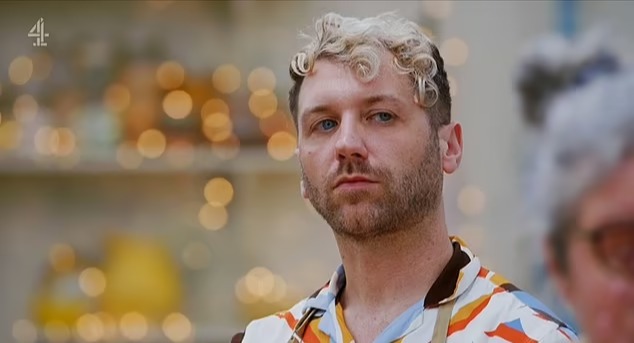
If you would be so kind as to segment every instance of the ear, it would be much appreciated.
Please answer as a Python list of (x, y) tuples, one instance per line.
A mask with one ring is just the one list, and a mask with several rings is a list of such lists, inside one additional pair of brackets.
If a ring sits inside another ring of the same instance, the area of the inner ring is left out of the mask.
[(455, 122), (450, 123), (450, 124), (443, 126), (438, 129), (438, 133), (442, 167), (445, 173), (450, 174), (456, 171), (461, 163), (463, 148), (462, 128), (460, 124)]
[[(307, 199), (305, 183), (304, 183), (303, 179), (301, 180), (300, 181), (300, 190), (302, 198)], [(296, 147), (294, 154), (299, 158), (299, 147)]]
[(571, 283), (567, 277), (566, 272), (560, 264), (560, 261), (557, 260), (555, 253), (552, 246), (549, 241), (545, 238), (543, 245), (545, 260), (546, 268), (549, 274), (560, 294), (569, 302), (571, 294)]
[(300, 183), (300, 189), (302, 198), (307, 199), (309, 198), (307, 196), (305, 184), (303, 180), (301, 180)]

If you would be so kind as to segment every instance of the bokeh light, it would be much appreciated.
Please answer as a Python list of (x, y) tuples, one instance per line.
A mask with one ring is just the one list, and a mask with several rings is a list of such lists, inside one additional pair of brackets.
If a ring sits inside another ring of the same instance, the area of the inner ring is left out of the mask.
[(154, 159), (160, 157), (164, 152), (166, 148), (166, 138), (164, 134), (160, 131), (155, 129), (149, 129), (140, 134), (137, 143), (137, 148), (139, 152), (142, 156), (150, 159)]
[(276, 95), (270, 92), (265, 92), (263, 93), (259, 92), (251, 94), (248, 103), (249, 108), (253, 115), (259, 118), (265, 118), (269, 117), (274, 114), (277, 109), (278, 105), (278, 101)]
[(52, 128), (44, 126), (38, 129), (34, 137), (35, 148), (37, 152), (43, 155), (53, 155), (63, 157), (71, 156), (75, 150), (76, 146), (76, 138), (74, 133), (68, 128)]
[(193, 332), (193, 328), (191, 323), (189, 319), (184, 315), (180, 313), (172, 313), (163, 320), (162, 327), (163, 332), (167, 338), (174, 342), (182, 342), (186, 340), (191, 337)]
[(208, 203), (216, 207), (227, 206), (231, 201), (233, 199), (234, 191), (232, 184), (224, 178), (219, 177), (211, 179), (207, 182), (204, 188), (204, 195)]
[(263, 67), (259, 67), (251, 71), (247, 79), (247, 83), (249, 90), (253, 93), (271, 93), (274, 91), (276, 84), (276, 79), (275, 75), (273, 71), (267, 68)]
[(246, 285), (246, 281), (245, 277), (241, 277), (236, 283), (235, 288), (235, 294), (237, 299), (241, 302), (245, 304), (251, 304), (255, 303), (259, 300), (258, 296), (250, 292)]
[(235, 285), (235, 294), (237, 299), (244, 304), (252, 304), (262, 300), (268, 303), (275, 303), (283, 300), (286, 296), (288, 292), (288, 287), (286, 281), (280, 276), (273, 273), (265, 267), (255, 267), (244, 276), (237, 281)]
[(200, 224), (207, 229), (213, 231), (218, 230), (222, 228), (227, 224), (228, 220), (228, 213), (225, 207), (219, 206), (214, 206), (208, 203), (207, 203), (201, 207), (198, 217)]
[(166, 95), (163, 101), (163, 109), (168, 116), (174, 119), (182, 119), (188, 116), (192, 109), (193, 105), (193, 101), (191, 96), (186, 92), (182, 90), (174, 90)]
[(280, 131), (272, 135), (269, 139), (267, 143), (267, 150), (270, 156), (274, 159), (280, 161), (284, 161), (290, 159), (294, 155), (297, 145), (297, 141), (294, 135), (284, 131)]
[(221, 112), (217, 112), (212, 114), (211, 114), (204, 119), (202, 127), (202, 131), (206, 138), (213, 142), (217, 142), (222, 141), (228, 139), (232, 135), (233, 125), (232, 121), (228, 114)]
[(264, 295), (263, 299), (267, 302), (271, 303), (275, 303), (281, 301), (286, 297), (287, 293), (287, 283), (282, 277), (278, 275), (274, 275), (274, 285), (272, 290), (268, 293)]
[(122, 335), (126, 338), (133, 341), (138, 341), (143, 339), (148, 333), (149, 328), (147, 319), (141, 314), (137, 312), (130, 312), (123, 315), (120, 320), (119, 324), (119, 328)]
[(76, 145), (76, 137), (74, 133), (68, 128), (60, 128), (57, 130), (59, 138), (59, 142), (55, 149), (55, 153), (59, 156), (68, 156), (72, 154), (75, 149)]
[(255, 267), (246, 274), (245, 279), (245, 283), (247, 288), (249, 292), (259, 297), (262, 297), (273, 291), (274, 287), (275, 279), (274, 274), (268, 269), (264, 267)]
[(85, 314), (80, 317), (77, 321), (76, 326), (77, 333), (80, 338), (88, 342), (95, 342), (103, 339), (105, 334), (104, 326), (100, 318), (93, 314)]
[(205, 102), (201, 108), (201, 117), (203, 121), (210, 115), (220, 112), (229, 115), (229, 108), (225, 101), (221, 99), (216, 98), (212, 98)]
[(33, 61), (29, 57), (23, 56), (19, 56), (12, 61), (9, 66), (9, 80), (16, 85), (23, 85), (27, 83), (31, 79), (33, 72)]
[(214, 72), (212, 78), (212, 83), (215, 88), (220, 92), (225, 94), (229, 94), (234, 92), (239, 89), (241, 82), (241, 75), (240, 70), (235, 66), (230, 64), (226, 64), (218, 67)]
[(168, 61), (163, 63), (157, 68), (156, 75), (156, 80), (160, 87), (167, 90), (174, 89), (180, 87), (183, 83), (185, 79), (185, 70), (178, 62), (174, 61)]
[(89, 296), (96, 297), (102, 294), (105, 290), (107, 284), (105, 275), (100, 269), (93, 267), (86, 269), (82, 271), (79, 277), (79, 284), (82, 291)]
[(36, 151), (40, 154), (45, 155), (51, 155), (52, 153), (51, 147), (53, 143), (54, 145), (53, 138), (54, 134), (53, 133), (55, 130), (52, 128), (45, 126), (39, 128), (36, 132), (34, 139), (34, 143)]

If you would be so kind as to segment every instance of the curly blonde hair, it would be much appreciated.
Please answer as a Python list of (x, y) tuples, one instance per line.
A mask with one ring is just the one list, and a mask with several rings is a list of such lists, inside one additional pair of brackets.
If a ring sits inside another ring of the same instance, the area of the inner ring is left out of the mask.
[(347, 17), (334, 13), (328, 13), (316, 21), (315, 26), (316, 35), (314, 37), (303, 35), (311, 40), (307, 45), (292, 57), (289, 72), (294, 83), (289, 93), (289, 107), (297, 125), (298, 98), (303, 78), (310, 73), (316, 60), (320, 58), (329, 58), (353, 68), (361, 81), (368, 82), (374, 79), (378, 74), (381, 61), (380, 52), (385, 49), (394, 55), (394, 64), (398, 71), (409, 76), (412, 82), (413, 93), (418, 104), (431, 110), (430, 120), (432, 127), (437, 128), (450, 123), (451, 101), (448, 82), (443, 60), (435, 44), (425, 35), (417, 24), (398, 16), (391, 11), (377, 16), (362, 19)]

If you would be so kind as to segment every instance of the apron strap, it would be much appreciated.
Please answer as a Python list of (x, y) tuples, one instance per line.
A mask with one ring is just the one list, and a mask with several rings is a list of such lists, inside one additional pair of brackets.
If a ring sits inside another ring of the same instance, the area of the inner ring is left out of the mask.
[[(289, 338), (288, 343), (303, 343), (303, 337), (306, 330), (311, 321), (316, 317), (318, 310), (314, 308), (309, 308), (300, 319), (296, 324), (293, 329), (292, 336)], [(310, 299), (315, 298), (320, 293), (322, 289), (328, 285), (327, 282), (323, 287), (317, 290), (307, 298)]]
[(432, 338), (431, 343), (445, 343), (447, 340), (447, 334), (456, 298), (439, 306), (438, 311), (437, 319), (435, 324)]
[(316, 315), (319, 310), (315, 308), (310, 308), (300, 319), (296, 324), (294, 328), (291, 336), (287, 343), (303, 343), (303, 337), (306, 330), (312, 320)]

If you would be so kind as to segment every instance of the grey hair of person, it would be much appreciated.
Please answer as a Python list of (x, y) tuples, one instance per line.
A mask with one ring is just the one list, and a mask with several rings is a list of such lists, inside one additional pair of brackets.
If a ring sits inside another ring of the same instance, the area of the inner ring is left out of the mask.
[(584, 194), (602, 182), (627, 158), (634, 152), (634, 70), (626, 67), (622, 57), (611, 49), (605, 31), (594, 30), (576, 40), (569, 40), (559, 36), (549, 36), (538, 40), (525, 51), (516, 75), (515, 82), (522, 105), (524, 119), (531, 126), (541, 132), (529, 187), (528, 208), (534, 225), (546, 230), (559, 264), (565, 268), (566, 242), (568, 231), (575, 225), (579, 204)]

